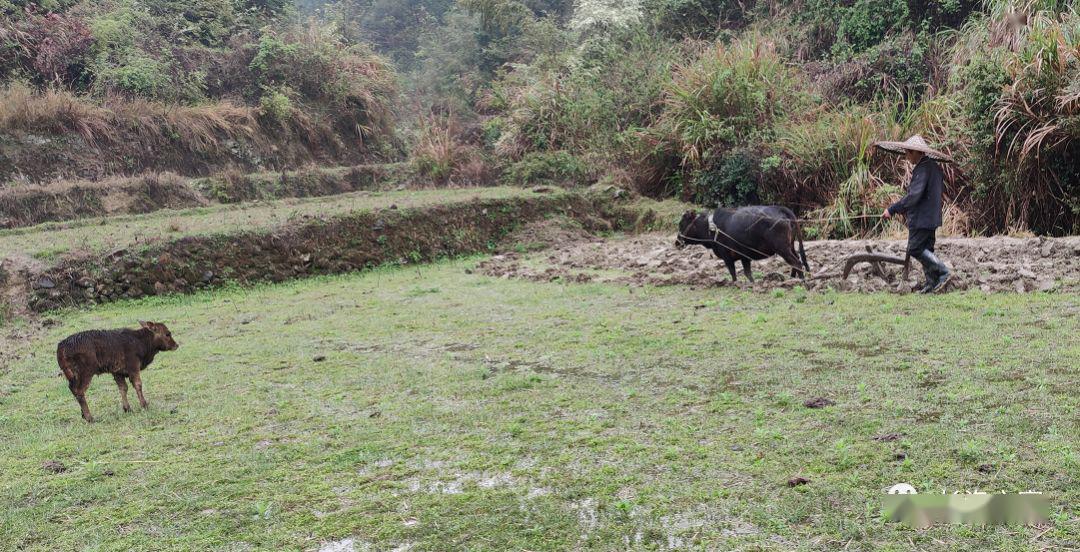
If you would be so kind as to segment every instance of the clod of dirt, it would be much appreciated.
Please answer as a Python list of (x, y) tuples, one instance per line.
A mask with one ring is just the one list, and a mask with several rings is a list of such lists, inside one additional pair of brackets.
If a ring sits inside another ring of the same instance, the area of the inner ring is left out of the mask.
[(987, 464), (982, 464), (977, 467), (977, 471), (984, 474), (989, 474), (994, 472), (994, 466)]
[(314, 356), (312, 360), (315, 362), (322, 362), (326, 360), (327, 359), (326, 355), (319, 354), (319, 355)]
[(888, 433), (873, 437), (873, 440), (881, 442), (892, 442), (901, 439), (902, 434), (898, 433)]
[(787, 486), (792, 488), (808, 484), (811, 481), (808, 479), (800, 476), (796, 476), (791, 478), (787, 481)]
[(822, 397), (816, 397), (818, 398), (811, 399), (804, 402), (803, 405), (808, 408), (814, 409), (823, 408), (828, 406), (832, 406), (836, 404), (835, 402), (829, 399)]
[(907, 458), (907, 454), (903, 452), (897, 452), (899, 453), (895, 453), (893, 457), (894, 461), (901, 461), (906, 459)]
[(42, 467), (45, 471), (56, 474), (63, 473), (69, 469), (65, 465), (60, 462), (56, 460), (48, 460), (42, 463)]

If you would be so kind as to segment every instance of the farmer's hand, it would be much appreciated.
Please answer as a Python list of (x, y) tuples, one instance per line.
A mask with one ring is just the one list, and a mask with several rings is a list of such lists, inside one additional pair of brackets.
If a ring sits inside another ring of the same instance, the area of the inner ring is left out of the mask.
[(890, 219), (891, 217), (891, 215), (888, 209), (885, 209), (882, 214), (882, 218), (886, 219)]

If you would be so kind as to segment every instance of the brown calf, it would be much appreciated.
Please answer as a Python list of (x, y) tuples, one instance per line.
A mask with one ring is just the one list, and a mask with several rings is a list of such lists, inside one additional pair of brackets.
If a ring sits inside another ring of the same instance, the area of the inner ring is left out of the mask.
[(81, 407), (83, 418), (88, 422), (93, 422), (85, 397), (85, 393), (93, 377), (98, 374), (111, 373), (119, 387), (123, 410), (130, 413), (131, 408), (127, 399), (127, 385), (125, 378), (130, 380), (135, 388), (141, 407), (146, 408), (147, 402), (144, 397), (140, 373), (152, 362), (157, 352), (176, 350), (178, 346), (167, 327), (163, 324), (152, 322), (140, 322), (141, 329), (93, 330), (73, 334), (58, 344), (57, 360), (61, 370), (68, 381), (70, 389)]

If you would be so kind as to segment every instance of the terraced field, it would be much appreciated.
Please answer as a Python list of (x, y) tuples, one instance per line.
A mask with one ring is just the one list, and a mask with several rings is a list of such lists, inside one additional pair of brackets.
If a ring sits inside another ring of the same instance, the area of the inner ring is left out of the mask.
[(272, 229), (312, 220), (393, 207), (402, 209), (494, 199), (523, 198), (538, 195), (526, 189), (503, 187), (486, 188), (414, 190), (378, 192), (364, 191), (324, 197), (220, 205), (180, 210), (162, 210), (147, 214), (99, 218), (67, 222), (50, 223), (22, 229), (0, 230), (0, 256), (26, 255), (37, 258), (53, 258), (68, 252), (102, 253), (122, 248), (190, 236), (200, 236)]

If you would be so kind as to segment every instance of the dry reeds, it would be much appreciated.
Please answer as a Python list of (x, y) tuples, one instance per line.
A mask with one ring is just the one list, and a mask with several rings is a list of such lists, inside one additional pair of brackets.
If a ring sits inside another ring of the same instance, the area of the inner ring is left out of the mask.
[(419, 117), (419, 129), (410, 153), (410, 161), (419, 175), (438, 185), (481, 185), (490, 183), (494, 178), (493, 169), (479, 146), (464, 141), (465, 132), (460, 121), (451, 114), (440, 116), (433, 113)]

